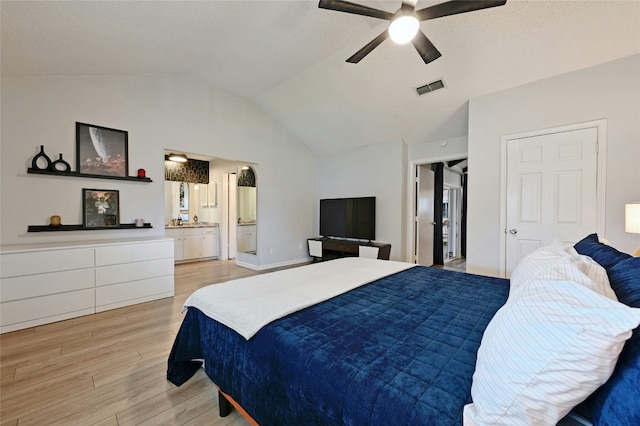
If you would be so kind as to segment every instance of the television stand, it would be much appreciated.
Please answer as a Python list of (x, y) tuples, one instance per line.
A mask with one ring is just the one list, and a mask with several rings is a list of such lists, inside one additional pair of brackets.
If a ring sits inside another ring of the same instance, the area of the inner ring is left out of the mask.
[(378, 259), (385, 260), (389, 260), (391, 247), (391, 244), (384, 243), (366, 242), (328, 238), (323, 237), (321, 238), (314, 238), (309, 240), (320, 241), (322, 244), (322, 260), (327, 260), (351, 256), (359, 256), (359, 246), (375, 247), (379, 247), (378, 255)]

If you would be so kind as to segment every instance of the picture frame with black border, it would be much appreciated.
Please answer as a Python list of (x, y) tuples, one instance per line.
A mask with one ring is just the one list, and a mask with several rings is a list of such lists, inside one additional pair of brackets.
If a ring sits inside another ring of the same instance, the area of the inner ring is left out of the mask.
[(92, 189), (82, 188), (83, 198), (83, 228), (117, 228), (120, 224), (120, 217), (119, 190)]
[(128, 167), (128, 132), (124, 130), (120, 130), (86, 123), (76, 122), (76, 169), (78, 173), (85, 174), (103, 176), (112, 176), (127, 177), (129, 172)]

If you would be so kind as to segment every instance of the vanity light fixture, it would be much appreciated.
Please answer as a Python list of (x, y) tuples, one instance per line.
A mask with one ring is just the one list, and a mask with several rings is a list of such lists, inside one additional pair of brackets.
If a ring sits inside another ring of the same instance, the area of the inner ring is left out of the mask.
[(188, 160), (186, 156), (187, 155), (176, 153), (171, 153), (168, 157), (168, 158), (170, 161), (179, 162), (187, 162)]

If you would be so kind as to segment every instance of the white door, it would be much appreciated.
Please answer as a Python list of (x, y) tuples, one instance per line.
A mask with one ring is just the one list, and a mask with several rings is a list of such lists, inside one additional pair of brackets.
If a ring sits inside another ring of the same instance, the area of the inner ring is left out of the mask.
[(237, 201), (236, 197), (237, 193), (237, 177), (235, 173), (228, 174), (228, 182), (227, 199), (228, 213), (227, 217), (228, 221), (228, 259), (236, 259), (237, 241)]
[(417, 256), (417, 263), (421, 265), (428, 266), (433, 265), (434, 214), (434, 195), (435, 175), (428, 165), (420, 165), (418, 169), (416, 196), (416, 212)]
[(587, 128), (516, 139), (507, 141), (507, 177), (506, 228), (505, 233), (506, 243), (505, 266), (506, 276), (509, 277), (519, 260), (539, 247), (557, 240), (565, 242), (575, 242), (596, 230), (597, 195), (597, 153), (598, 131), (597, 127)]
[[(460, 196), (461, 192), (460, 188), (450, 187), (444, 191), (449, 193), (449, 208), (448, 215), (449, 223), (447, 231), (448, 235), (448, 244), (447, 251), (445, 254), (445, 258), (455, 258), (459, 256), (460, 237), (460, 227), (461, 207)], [(443, 229), (443, 236), (444, 234), (444, 227)]]
[(222, 203), (220, 204), (222, 216), (219, 228), (219, 232), (220, 248), (219, 255), (221, 259), (235, 259), (236, 255), (236, 242), (237, 238), (236, 233), (237, 220), (236, 209), (236, 173), (224, 173), (222, 176)]

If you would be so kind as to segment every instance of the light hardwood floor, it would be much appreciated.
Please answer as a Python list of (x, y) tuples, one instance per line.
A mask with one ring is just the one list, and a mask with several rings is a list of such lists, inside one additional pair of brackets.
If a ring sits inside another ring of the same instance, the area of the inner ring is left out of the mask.
[(180, 312), (183, 302), (192, 291), (205, 285), (257, 274), (258, 272), (236, 266), (233, 261), (219, 260), (177, 265), (175, 271), (175, 297), (159, 300), (0, 335), (0, 425), (158, 425), (226, 425), (243, 426), (249, 424), (236, 412), (225, 418), (218, 417), (217, 390), (202, 370), (179, 389), (166, 380), (167, 361), (170, 349), (183, 318)]

